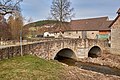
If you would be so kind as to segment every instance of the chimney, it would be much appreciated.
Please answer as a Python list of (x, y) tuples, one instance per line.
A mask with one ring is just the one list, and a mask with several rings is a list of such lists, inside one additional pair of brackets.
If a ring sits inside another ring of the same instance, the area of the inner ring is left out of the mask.
[(118, 15), (120, 15), (120, 7), (117, 12)]

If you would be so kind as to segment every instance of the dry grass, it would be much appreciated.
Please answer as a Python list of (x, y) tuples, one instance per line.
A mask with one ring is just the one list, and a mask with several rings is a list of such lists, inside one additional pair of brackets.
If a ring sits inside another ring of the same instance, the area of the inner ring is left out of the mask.
[(55, 61), (49, 61), (41, 59), (38, 58), (33, 56), (28, 55), (26, 56), (20, 57), (16, 57), (8, 60), (0, 61), (0, 80), (59, 80), (59, 73), (63, 70), (64, 70), (62, 65), (59, 63)]
[(42, 59), (39, 58), (34, 56), (28, 55), (21, 57), (16, 57), (11, 59), (0, 61), (0, 80), (119, 80), (120, 78), (120, 77), (115, 76), (105, 75), (95, 72), (84, 70), (81, 69), (76, 67), (70, 67), (66, 65), (64, 65), (56, 61), (50, 61)]

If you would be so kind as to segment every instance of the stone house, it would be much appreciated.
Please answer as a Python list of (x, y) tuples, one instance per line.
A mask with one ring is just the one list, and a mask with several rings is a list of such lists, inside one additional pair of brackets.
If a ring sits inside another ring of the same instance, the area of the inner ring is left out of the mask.
[(108, 17), (99, 17), (97, 18), (84, 19), (78, 20), (73, 20), (70, 22), (68, 27), (70, 27), (66, 30), (62, 30), (60, 34), (60, 32), (54, 32), (54, 34), (56, 38), (60, 36), (58, 35), (61, 35), (65, 38), (85, 38), (94, 39), (99, 38), (103, 39), (108, 38), (109, 35), (111, 31), (110, 30), (109, 25), (113, 22), (109, 20)]
[(117, 12), (118, 15), (117, 16), (114, 20), (110, 26), (111, 28), (111, 52), (116, 54), (120, 54), (120, 7), (119, 10)]

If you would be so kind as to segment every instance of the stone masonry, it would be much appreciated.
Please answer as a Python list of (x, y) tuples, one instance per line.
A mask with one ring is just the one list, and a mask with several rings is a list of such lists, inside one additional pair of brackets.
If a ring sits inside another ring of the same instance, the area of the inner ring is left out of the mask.
[(118, 13), (117, 11), (118, 15), (114, 21), (111, 27), (111, 53), (115, 54), (119, 54), (120, 56), (120, 8)]
[[(79, 39), (64, 39), (54, 40), (54, 39), (50, 41), (40, 42), (33, 43), (31, 44), (27, 44), (22, 46), (23, 48), (23, 52), (24, 54), (22, 55), (31, 54), (35, 55), (41, 58), (48, 59), (54, 59), (58, 52), (63, 49), (69, 49), (73, 51), (74, 53), (70, 58), (76, 59), (88, 57), (88, 53), (92, 47), (97, 46), (101, 49), (102, 52), (103, 50), (106, 46), (105, 42), (104, 41), (96, 40), (89, 39), (89, 40), (87, 39), (83, 40), (85, 39), (81, 39), (77, 38)], [(6, 59), (16, 56), (20, 56), (20, 46), (10, 46), (12, 47), (0, 48), (0, 59), (3, 60), (1, 59)], [(69, 56), (69, 54), (66, 54), (66, 56)]]

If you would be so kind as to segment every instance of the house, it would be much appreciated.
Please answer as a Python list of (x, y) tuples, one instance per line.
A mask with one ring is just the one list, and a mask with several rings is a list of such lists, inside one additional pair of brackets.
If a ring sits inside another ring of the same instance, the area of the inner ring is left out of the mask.
[(119, 10), (117, 12), (118, 15), (117, 16), (111, 24), (110, 26), (111, 28), (111, 52), (117, 54), (119, 54), (120, 56), (120, 7)]
[(107, 39), (109, 36), (111, 29), (110, 31), (109, 25), (113, 22), (109, 20), (108, 17), (100, 17), (96, 18), (85, 19), (77, 20), (73, 20), (69, 23), (68, 27), (69, 27), (68, 29), (63, 31), (62, 29), (61, 33), (57, 32), (54, 33), (55, 37), (59, 37), (57, 36), (61, 35), (65, 38), (81, 38), (86, 39), (84, 38), (95, 39), (97, 38), (102, 39)]
[(43, 35), (43, 37), (54, 37), (54, 34), (50, 34), (49, 32), (45, 32)]

